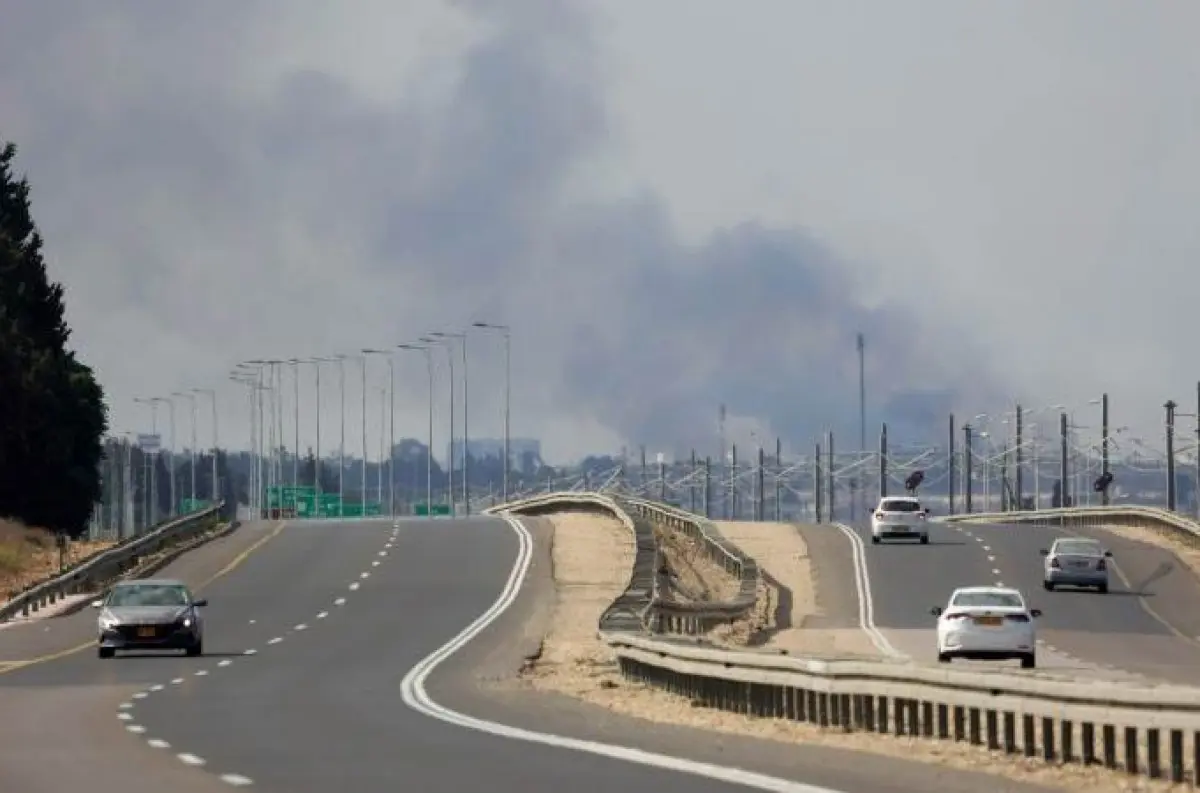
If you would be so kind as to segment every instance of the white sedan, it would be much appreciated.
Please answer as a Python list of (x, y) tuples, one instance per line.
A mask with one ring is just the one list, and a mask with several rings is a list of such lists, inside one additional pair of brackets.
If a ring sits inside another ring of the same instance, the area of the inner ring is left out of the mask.
[(928, 518), (929, 512), (916, 498), (906, 497), (886, 497), (881, 499), (871, 516), (872, 544), (879, 544), (883, 538), (916, 538), (923, 544), (928, 544), (929, 540)]
[(954, 658), (986, 660), (1020, 659), (1022, 668), (1034, 668), (1036, 664), (1036, 629), (1034, 620), (1042, 615), (1040, 609), (1029, 609), (1020, 591), (1006, 587), (983, 586), (958, 588), (952, 593), (947, 606), (932, 608), (931, 613), (937, 617), (937, 650), (939, 662), (948, 663)]

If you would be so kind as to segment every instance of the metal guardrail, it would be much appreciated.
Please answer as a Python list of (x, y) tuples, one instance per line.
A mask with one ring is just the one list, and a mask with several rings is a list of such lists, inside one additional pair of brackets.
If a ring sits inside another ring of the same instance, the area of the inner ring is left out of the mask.
[[(601, 631), (620, 621), (622, 631), (635, 630), (669, 634), (702, 635), (717, 627), (746, 617), (756, 607), (760, 573), (757, 562), (728, 541), (710, 521), (685, 511), (651, 501), (612, 494), (569, 491), (541, 495), (489, 508), (484, 514), (508, 512), (533, 515), (573, 508), (599, 509), (618, 518), (630, 528), (638, 547), (632, 577), (626, 591), (601, 618)], [(664, 569), (662, 554), (651, 529), (654, 524), (671, 528), (696, 540), (711, 560), (739, 582), (739, 592), (729, 600), (694, 603), (673, 602), (665, 597), (666, 585), (659, 571)], [(636, 627), (630, 615), (637, 611)]]
[[(828, 728), (934, 740), (965, 742), (1018, 757), (1103, 767), (1200, 786), (1200, 687), (1106, 683), (1051, 678), (1000, 671), (965, 671), (886, 661), (847, 661), (812, 659), (702, 647), (628, 631), (607, 631), (601, 624), (600, 636), (615, 653), (623, 676), (691, 699), (695, 704), (755, 716), (805, 722)], [(1200, 526), (1186, 517), (1150, 507), (1109, 507), (959, 515), (949, 520), (1029, 523), (1044, 525), (1130, 525), (1168, 527), (1193, 536), (1200, 535)], [(681, 511), (646, 501), (564, 492), (494, 509), (522, 513), (527, 504), (544, 513), (582, 502), (633, 510), (666, 522), (702, 521)]]
[(1192, 543), (1200, 539), (1200, 523), (1194, 518), (1161, 508), (1131, 505), (1116, 506), (1080, 507), (986, 513), (969, 513), (935, 518), (937, 522), (974, 523), (1025, 524), (1066, 528), (1075, 527), (1127, 527), (1164, 529)]
[(156, 528), (79, 562), (56, 577), (31, 587), (0, 606), (0, 624), (19, 615), (27, 616), (70, 595), (94, 592), (137, 564), (141, 558), (154, 554), (200, 533), (213, 525), (214, 520), (221, 516), (222, 502), (207, 508), (162, 524)]

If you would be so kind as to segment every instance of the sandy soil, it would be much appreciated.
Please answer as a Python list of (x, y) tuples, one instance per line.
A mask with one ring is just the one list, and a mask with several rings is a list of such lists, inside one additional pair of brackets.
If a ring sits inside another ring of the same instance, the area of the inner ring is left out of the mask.
[(1119, 536), (1159, 547), (1174, 553), (1195, 573), (1200, 576), (1200, 538), (1189, 538), (1168, 529), (1156, 529), (1137, 527), (1115, 526), (1107, 526), (1103, 529)]
[[(29, 528), (8, 520), (0, 520), (0, 604), (32, 584), (54, 576), (59, 572), (59, 552), (53, 534), (45, 530)], [(65, 554), (65, 562), (69, 565), (112, 546), (112, 541), (83, 541), (70, 543)]]
[(801, 533), (792, 525), (772, 522), (725, 522), (716, 522), (723, 534), (759, 563), (761, 569), (790, 595), (790, 602), (784, 613), (774, 616), (767, 630), (768, 637), (763, 647), (798, 655), (878, 658), (881, 654), (861, 629), (817, 629), (805, 627), (809, 618), (822, 615), (807, 546)]
[[(964, 744), (840, 733), (780, 720), (755, 718), (695, 706), (690, 700), (621, 679), (612, 653), (596, 635), (598, 617), (626, 585), (635, 553), (630, 534), (616, 519), (584, 514), (564, 514), (547, 517), (554, 524), (553, 561), (557, 597), (553, 625), (543, 644), (541, 657), (529, 665), (523, 679), (533, 688), (566, 694), (618, 713), (655, 722), (676, 724), (787, 742), (799, 742), (843, 748), (993, 774), (1073, 791), (1087, 790), (1091, 793), (1123, 793), (1185, 789), (1100, 769), (1069, 766), (1045, 766), (1040, 762), (1008, 757)], [(752, 549), (735, 540), (749, 553)]]
[(673, 574), (673, 596), (677, 602), (718, 602), (737, 596), (741, 583), (709, 558), (701, 542), (681, 532), (665, 527), (655, 527), (655, 533), (664, 549), (668, 564)]

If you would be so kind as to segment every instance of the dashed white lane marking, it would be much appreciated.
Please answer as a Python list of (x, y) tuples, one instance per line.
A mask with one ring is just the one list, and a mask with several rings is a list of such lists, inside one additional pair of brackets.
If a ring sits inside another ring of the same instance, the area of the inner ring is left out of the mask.
[(983, 538), (979, 537), (976, 537), (974, 538), (977, 543), (983, 543)]
[(133, 719), (133, 715), (129, 713), (123, 712), (118, 712), (117, 718), (121, 720), (128, 721)]
[(997, 569), (993, 569), (992, 572), (995, 575), (1000, 575), (1000, 571)]
[(373, 560), (372, 563), (372, 567), (377, 567), (381, 564), (379, 560)]
[(166, 687), (161, 684), (155, 684), (150, 687), (149, 691), (154, 692), (162, 691)]
[(378, 552), (378, 556), (381, 557), (386, 557), (388, 554), (386, 550), (381, 550), (383, 551)]
[(127, 710), (133, 708), (133, 702), (124, 702), (117, 707), (121, 710)]
[(303, 623), (295, 625), (294, 630), (298, 632), (306, 630), (308, 626)]
[(176, 678), (169, 681), (173, 685), (179, 685), (183, 683), (184, 682), (184, 678)]
[(349, 585), (349, 590), (353, 591), (357, 590), (359, 588), (359, 584), (358, 582), (354, 582)]
[(226, 667), (232, 664), (232, 660), (228, 659), (224, 659), (219, 661), (217, 665), (219, 667)]
[(190, 766), (201, 766), (205, 764), (205, 760), (196, 755), (188, 753), (181, 753), (176, 755), (180, 761)]
[(209, 671), (201, 669), (203, 670), (198, 670), (195, 672), (195, 676), (200, 677), (207, 676)]
[(993, 555), (988, 555), (988, 561), (995, 562), (995, 556)]
[(283, 637), (274, 637), (266, 643), (269, 645), (274, 645), (279, 643), (283, 641)]
[(334, 606), (341, 606), (345, 604), (346, 600), (344, 597), (338, 597), (334, 602)]
[(256, 624), (256, 620), (254, 619), (250, 619), (248, 623), (252, 625)]
[(142, 734), (146, 732), (146, 728), (140, 725), (132, 724), (126, 726), (126, 730), (131, 733), (138, 734)]
[(238, 787), (249, 786), (253, 784), (253, 782), (250, 778), (236, 774), (224, 774), (219, 777), (221, 781), (232, 786)]
[(144, 692), (138, 692), (132, 695), (132, 699), (143, 699), (148, 696), (148, 692), (142, 691)]
[(250, 656), (254, 655), (258, 652), (257, 651), (256, 649), (251, 648), (251, 649), (244, 650), (243, 655)]
[(167, 741), (159, 739), (148, 739), (147, 742), (148, 745), (153, 748), (157, 748), (161, 749), (170, 748), (170, 745)]
[(328, 612), (324, 611), (320, 611), (316, 616), (316, 619), (320, 620), (325, 618), (328, 616)]
[(1005, 585), (1003, 581), (997, 581), (996, 584), (997, 587), (1004, 587)]
[(370, 577), (370, 572), (368, 572), (365, 571), (359, 575), (361, 579), (366, 579)]
[(990, 552), (991, 551), (991, 547), (986, 544), (982, 546), (982, 550), (986, 552)]

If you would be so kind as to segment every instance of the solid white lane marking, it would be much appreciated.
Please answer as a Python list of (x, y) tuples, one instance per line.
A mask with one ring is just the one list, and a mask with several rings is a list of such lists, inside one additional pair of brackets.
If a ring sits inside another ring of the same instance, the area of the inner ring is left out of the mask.
[(232, 660), (228, 659), (224, 659), (219, 661), (217, 665), (219, 667), (226, 667), (232, 664)]
[(518, 536), (519, 550), (508, 580), (496, 601), (478, 618), (447, 643), (419, 662), (406, 674), (401, 684), (401, 694), (405, 704), (424, 715), (455, 725), (501, 737), (587, 753), (627, 762), (679, 772), (775, 793), (848, 793), (834, 789), (811, 785), (740, 769), (723, 767), (715, 764), (689, 760), (630, 747), (608, 744), (518, 728), (469, 716), (442, 706), (431, 699), (425, 688), (425, 682), (441, 663), (460, 650), (508, 609), (518, 596), (532, 558), (532, 537), (518, 519), (504, 515), (505, 520)]
[(345, 604), (346, 600), (344, 597), (340, 597), (334, 600), (334, 606), (341, 606)]
[(161, 739), (148, 739), (147, 743), (150, 747), (162, 749), (169, 748), (170, 744), (166, 741)]
[(133, 719), (133, 715), (129, 713), (125, 712), (117, 712), (117, 719), (128, 721)]
[(874, 624), (874, 609), (869, 572), (866, 561), (865, 545), (857, 533), (851, 528), (841, 523), (835, 523), (838, 529), (844, 534), (851, 544), (852, 560), (855, 571), (855, 583), (858, 599), (860, 627), (879, 651), (885, 655), (894, 658), (908, 658), (897, 650)]
[(359, 586), (359, 582), (355, 582), (350, 584), (348, 588), (352, 591), (358, 590)]
[(316, 619), (320, 620), (325, 618), (328, 616), (328, 612), (324, 611), (320, 612), (316, 614)]
[(254, 619), (250, 619), (248, 623), (252, 625), (256, 624), (256, 620)]
[(219, 777), (221, 781), (236, 787), (249, 786), (253, 784), (253, 780), (244, 776), (236, 774), (224, 774)]
[(138, 734), (142, 734), (146, 732), (146, 728), (140, 725), (132, 724), (126, 726), (126, 730), (131, 733)]
[(269, 645), (274, 645), (279, 643), (283, 641), (283, 637), (276, 637), (271, 639), (266, 643)]
[(244, 650), (243, 655), (250, 656), (254, 655), (258, 652), (257, 651), (256, 649), (251, 648), (251, 649)]
[(188, 753), (181, 753), (176, 755), (180, 761), (190, 766), (201, 766), (205, 764), (205, 760), (196, 755)]

